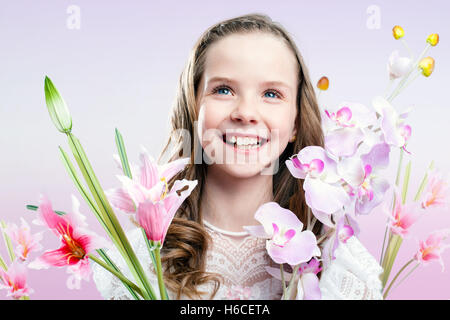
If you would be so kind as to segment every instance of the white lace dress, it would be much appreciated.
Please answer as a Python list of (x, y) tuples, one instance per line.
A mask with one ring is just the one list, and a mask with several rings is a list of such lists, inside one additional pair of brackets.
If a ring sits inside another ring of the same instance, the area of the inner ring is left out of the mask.
[[(249, 235), (246, 231), (240, 232), (231, 232), (219, 229), (204, 220), (205, 227), (212, 238), (212, 245), (207, 253), (206, 260), (206, 271), (220, 274), (223, 278), (218, 291), (212, 299), (232, 299), (267, 300), (280, 299), (282, 292), (282, 286), (281, 281), (274, 278), (266, 272), (265, 266), (277, 267), (266, 252), (266, 240)], [(382, 299), (381, 284), (379, 278), (382, 268), (356, 237), (351, 237), (346, 243), (339, 246), (335, 253), (336, 259), (322, 272), (320, 284), (323, 299)], [(99, 291), (104, 299), (133, 299), (130, 293), (117, 278), (100, 266), (94, 263), (92, 268), (94, 281)], [(152, 263), (141, 231), (137, 228), (126, 233), (141, 263), (145, 269), (156, 294), (159, 298), (158, 286)], [(120, 254), (114, 249), (109, 249), (106, 253), (129, 279), (133, 278)], [(212, 292), (213, 284), (206, 284), (199, 287), (199, 291)], [(168, 292), (170, 298), (175, 300), (175, 294)], [(203, 298), (209, 299), (210, 293)]]

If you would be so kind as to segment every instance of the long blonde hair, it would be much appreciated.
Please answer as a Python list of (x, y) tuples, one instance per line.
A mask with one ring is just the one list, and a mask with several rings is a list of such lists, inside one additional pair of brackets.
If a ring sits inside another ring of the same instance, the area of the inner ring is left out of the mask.
[[(191, 146), (191, 163), (170, 181), (170, 185), (176, 180), (181, 179), (198, 180), (198, 185), (179, 209), (168, 231), (163, 249), (164, 276), (168, 288), (177, 294), (178, 299), (183, 294), (192, 298), (203, 294), (197, 290), (197, 286), (211, 281), (215, 284), (212, 296), (216, 293), (220, 283), (220, 276), (205, 272), (206, 253), (210, 239), (202, 223), (201, 198), (208, 167), (203, 161), (196, 163), (195, 158), (202, 150), (195, 131), (195, 123), (198, 118), (196, 107), (196, 94), (204, 69), (207, 50), (210, 45), (229, 35), (238, 33), (263, 32), (271, 34), (283, 39), (296, 56), (299, 66), (297, 98), (298, 113), (295, 122), (297, 130), (296, 140), (288, 144), (279, 158), (279, 170), (273, 177), (273, 199), (283, 207), (292, 210), (305, 225), (308, 215), (302, 185), (303, 181), (293, 178), (284, 163), (288, 158), (306, 146), (312, 145), (323, 146), (323, 135), (321, 127), (321, 119), (314, 89), (311, 84), (306, 66), (295, 43), (289, 34), (279, 23), (272, 21), (270, 17), (262, 14), (248, 14), (219, 22), (205, 31), (195, 44), (179, 80), (178, 90), (171, 114), (171, 134), (159, 158), (166, 157), (167, 152), (172, 151), (167, 160), (172, 161), (181, 157), (183, 150), (182, 142), (184, 138), (181, 133), (184, 130), (189, 133)], [(313, 230), (316, 235), (320, 232), (321, 223), (317, 222)], [(179, 146), (173, 150), (174, 143)]]

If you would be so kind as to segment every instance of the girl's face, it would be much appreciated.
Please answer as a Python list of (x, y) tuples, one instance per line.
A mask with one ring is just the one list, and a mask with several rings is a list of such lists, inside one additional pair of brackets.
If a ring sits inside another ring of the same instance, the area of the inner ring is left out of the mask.
[(276, 161), (296, 132), (295, 121), (297, 114), (296, 102), (299, 66), (294, 54), (282, 40), (270, 34), (255, 32), (248, 34), (236, 34), (225, 37), (207, 49), (204, 72), (198, 88), (197, 97), (197, 111), (199, 116), (197, 126), (200, 140), (205, 154), (204, 161), (227, 174), (243, 178), (260, 174), (273, 174), (276, 169)]

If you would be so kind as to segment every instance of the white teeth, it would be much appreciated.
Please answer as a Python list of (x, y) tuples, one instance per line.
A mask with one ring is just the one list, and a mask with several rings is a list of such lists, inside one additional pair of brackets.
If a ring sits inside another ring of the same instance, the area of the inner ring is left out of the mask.
[(253, 149), (257, 148), (261, 145), (261, 141), (258, 141), (258, 138), (254, 137), (253, 137), (232, 136), (230, 138), (226, 139), (226, 142), (240, 148), (247, 149)]

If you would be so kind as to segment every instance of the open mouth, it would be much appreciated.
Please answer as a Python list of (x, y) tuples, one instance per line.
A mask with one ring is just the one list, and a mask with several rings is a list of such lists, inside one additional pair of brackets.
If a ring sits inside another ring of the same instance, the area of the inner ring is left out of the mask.
[(257, 149), (266, 144), (269, 140), (258, 136), (244, 136), (228, 135), (228, 136), (224, 134), (222, 138), (224, 143), (235, 148), (235, 149), (242, 150), (252, 150)]

